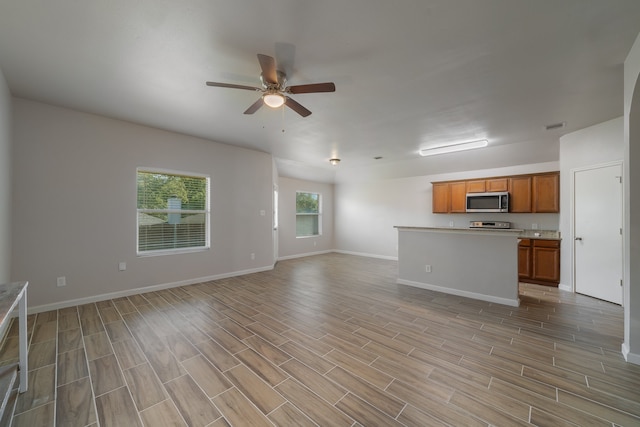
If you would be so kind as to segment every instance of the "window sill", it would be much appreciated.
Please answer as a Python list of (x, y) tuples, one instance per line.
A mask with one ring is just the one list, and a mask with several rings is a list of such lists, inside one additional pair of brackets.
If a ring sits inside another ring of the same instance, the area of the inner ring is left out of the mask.
[(199, 247), (197, 248), (171, 249), (166, 250), (162, 250), (143, 252), (138, 252), (136, 255), (141, 258), (161, 256), (172, 255), (184, 254), (191, 253), (204, 252), (208, 251), (211, 247)]

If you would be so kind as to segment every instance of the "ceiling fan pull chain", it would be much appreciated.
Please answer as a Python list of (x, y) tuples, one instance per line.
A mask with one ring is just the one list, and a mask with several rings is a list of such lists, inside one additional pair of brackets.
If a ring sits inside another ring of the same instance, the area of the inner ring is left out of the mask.
[(282, 112), (282, 133), (286, 132), (285, 131), (285, 105), (283, 104), (281, 108)]

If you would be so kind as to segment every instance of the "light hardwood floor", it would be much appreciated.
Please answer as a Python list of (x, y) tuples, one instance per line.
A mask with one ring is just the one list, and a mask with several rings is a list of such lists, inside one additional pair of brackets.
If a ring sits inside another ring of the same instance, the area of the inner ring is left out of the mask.
[[(518, 309), (395, 284), (397, 262), (336, 254), (329, 254), (280, 262), (272, 271), (83, 305), (30, 316), (29, 392), (18, 396), (12, 426), (262, 426), (438, 426), (537, 425), (560, 426), (640, 426), (640, 366), (625, 363), (620, 353), (623, 330), (623, 311), (619, 306), (542, 286), (521, 284), (521, 305)], [(0, 357), (3, 365), (17, 358), (17, 328), (13, 328)]]

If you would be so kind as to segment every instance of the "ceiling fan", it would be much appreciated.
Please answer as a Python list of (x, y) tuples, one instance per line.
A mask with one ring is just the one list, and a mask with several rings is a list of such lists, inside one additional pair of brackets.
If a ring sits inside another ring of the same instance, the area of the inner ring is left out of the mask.
[(284, 104), (302, 116), (307, 118), (312, 112), (288, 96), (288, 94), (298, 94), (328, 92), (335, 92), (335, 85), (333, 82), (286, 86), (287, 79), (285, 73), (277, 69), (275, 59), (267, 55), (259, 54), (257, 55), (262, 71), (260, 78), (262, 87), (256, 87), (207, 81), (206, 85), (210, 86), (240, 89), (261, 92), (262, 96), (245, 111), (244, 114), (253, 114), (264, 104), (274, 108), (278, 108)]

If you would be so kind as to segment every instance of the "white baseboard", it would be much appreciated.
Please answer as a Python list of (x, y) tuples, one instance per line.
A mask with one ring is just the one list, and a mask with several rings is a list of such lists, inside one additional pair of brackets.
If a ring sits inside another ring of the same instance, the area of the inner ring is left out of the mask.
[(444, 293), (460, 296), (476, 299), (484, 301), (517, 307), (521, 304), (519, 298), (515, 299), (511, 299), (498, 297), (461, 290), (444, 287), (425, 283), (410, 281), (403, 279), (397, 279), (397, 283)]
[(354, 252), (350, 251), (338, 250), (333, 250), (333, 252), (343, 254), (359, 256), (367, 257), (372, 258), (390, 260), (397, 261), (398, 257), (380, 255), (368, 253)]
[(299, 258), (317, 255), (325, 254), (335, 252), (332, 250), (325, 250), (323, 251), (312, 252), (306, 253), (298, 254), (280, 257), (278, 257), (278, 261), (280, 261)]
[(623, 342), (621, 351), (626, 361), (633, 364), (640, 365), (640, 354), (631, 353), (628, 344)]
[(176, 282), (160, 284), (103, 294), (54, 303), (31, 307), (28, 308), (28, 314), (32, 314), (37, 313), (60, 309), (73, 306), (91, 303), (143, 293), (173, 288), (221, 279), (272, 270), (274, 266), (269, 266), (232, 272), (209, 276), (190, 279)]
[(560, 283), (557, 288), (564, 291), (573, 292), (573, 290), (571, 286)]

